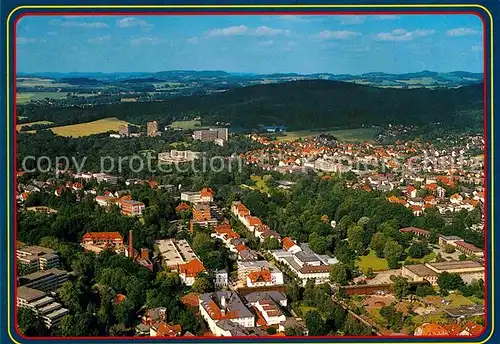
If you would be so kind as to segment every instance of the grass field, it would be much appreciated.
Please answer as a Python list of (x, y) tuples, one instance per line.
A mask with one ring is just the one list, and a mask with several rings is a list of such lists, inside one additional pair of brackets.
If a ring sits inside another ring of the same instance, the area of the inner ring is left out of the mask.
[(412, 317), (412, 322), (416, 325), (420, 325), (427, 322), (432, 323), (438, 323), (445, 322), (447, 319), (446, 314), (442, 312), (436, 312), (426, 315), (416, 315)]
[(445, 300), (450, 302), (450, 304), (446, 307), (458, 307), (468, 305), (472, 305), (475, 303), (468, 298), (460, 294), (456, 294), (451, 294), (448, 296), (443, 298), (445, 299)]
[(256, 183), (254, 189), (264, 193), (269, 193), (269, 188), (266, 183), (266, 181), (270, 179), (272, 177), (269, 175), (264, 175), (263, 177), (255, 175), (253, 175), (252, 174), (251, 179)]
[(27, 78), (19, 77), (21, 78), (16, 78), (17, 85), (21, 87), (67, 87), (72, 85), (65, 83), (58, 83), (51, 79), (35, 78)]
[(31, 122), (27, 123), (19, 124), (16, 126), (16, 130), (19, 131), (24, 127), (29, 127), (33, 125), (40, 125), (53, 124), (53, 122), (47, 121), (38, 121), (34, 122)]
[(17, 93), (16, 98), (16, 102), (19, 104), (23, 104), (27, 103), (32, 100), (42, 100), (46, 98), (53, 99), (65, 99), (66, 97), (66, 93), (62, 92), (40, 92), (28, 93), (20, 92), (22, 93)]
[(200, 120), (188, 120), (186, 121), (175, 121), (171, 123), (168, 127), (176, 129), (192, 130), (195, 129), (202, 129)]
[(316, 131), (307, 130), (305, 131), (295, 131), (287, 132), (283, 137), (278, 137), (277, 141), (291, 141), (296, 140), (300, 138), (312, 137), (321, 134), (330, 134), (334, 136), (341, 141), (368, 141), (374, 139), (376, 135), (380, 132), (380, 128), (359, 128), (355, 129), (340, 129), (336, 130)]
[(54, 133), (61, 136), (72, 137), (78, 137), (96, 134), (103, 133), (110, 131), (118, 131), (120, 126), (121, 125), (129, 124), (125, 121), (117, 119), (119, 118), (111, 117), (113, 118), (107, 118), (90, 122), (51, 128)]
[(375, 271), (387, 270), (389, 269), (388, 264), (386, 259), (383, 259), (376, 257), (375, 252), (372, 249), (368, 255), (359, 257), (359, 260), (356, 261), (356, 266), (361, 269), (366, 273), (368, 269), (368, 268), (372, 268), (374, 272)]

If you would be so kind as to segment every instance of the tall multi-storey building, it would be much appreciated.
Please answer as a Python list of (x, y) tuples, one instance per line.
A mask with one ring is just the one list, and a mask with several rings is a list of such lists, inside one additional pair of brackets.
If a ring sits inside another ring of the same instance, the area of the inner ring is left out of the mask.
[(147, 135), (150, 136), (156, 136), (158, 132), (158, 125), (157, 121), (151, 121), (147, 122)]
[(16, 253), (17, 261), (21, 264), (27, 267), (29, 271), (45, 270), (59, 267), (59, 256), (57, 252), (49, 248), (38, 246), (25, 246), (17, 249)]
[(209, 128), (211, 129), (200, 130), (194, 131), (193, 135), (193, 139), (196, 140), (207, 141), (211, 141), (216, 142), (216, 143), (221, 145), (226, 141), (228, 140), (228, 129), (226, 128)]
[(119, 130), (119, 135), (124, 136), (129, 136), (129, 128), (128, 124), (123, 124), (125, 125), (120, 125)]
[(17, 306), (21, 308), (27, 308), (32, 310), (41, 317), (46, 327), (51, 328), (58, 326), (62, 318), (69, 313), (68, 309), (62, 307), (60, 303), (54, 301), (52, 297), (48, 296), (45, 292), (25, 286), (17, 287)]
[(27, 287), (47, 292), (55, 290), (59, 288), (64, 282), (68, 280), (68, 272), (64, 270), (60, 270), (56, 268), (52, 268), (44, 271), (40, 271), (20, 277), (20, 284)]

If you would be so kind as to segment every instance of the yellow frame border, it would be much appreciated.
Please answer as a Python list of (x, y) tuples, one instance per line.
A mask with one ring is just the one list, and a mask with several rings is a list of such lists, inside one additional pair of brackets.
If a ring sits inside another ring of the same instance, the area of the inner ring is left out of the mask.
[[(420, 8), (473, 8), (480, 9), (487, 13), (490, 21), (490, 102), (491, 106), (490, 117), (490, 134), (489, 138), (491, 146), (490, 167), (491, 188), (489, 192), (493, 201), (494, 193), (494, 165), (493, 161), (494, 143), (493, 137), (494, 133), (493, 127), (494, 119), (494, 102), (493, 43), (493, 17), (490, 11), (484, 6), (477, 4), (434, 4), (378, 5), (371, 4), (361, 5), (302, 5), (297, 5), (100, 5), (96, 6), (88, 5), (35, 5), (19, 6), (13, 9), (6, 18), (6, 50), (7, 54), (6, 63), (6, 87), (7, 133), (6, 137), (7, 155), (9, 157), (10, 149), (10, 128), (11, 124), (10, 113), (11, 84), (10, 65), (10, 28), (11, 18), (17, 11), (25, 9), (138, 9), (261, 9), (313, 9), (317, 8), (328, 9), (346, 9), (350, 8), (361, 9), (380, 8), (391, 9), (396, 8), (400, 9), (405, 8), (411, 9)], [(493, 202), (489, 203), (489, 218), (491, 225), (491, 260), (490, 264), (491, 274), (491, 306), (488, 310), (491, 314), (491, 331), (487, 338), (480, 342), (466, 342), (473, 344), (483, 344), (490, 340), (494, 332), (494, 262), (494, 220)], [(10, 237), (11, 222), (10, 217), (11, 206), (9, 198), (11, 190), (11, 173), (10, 158), (7, 162), (7, 252), (7, 296), (10, 302), (11, 294), (11, 277), (10, 260), (11, 256)], [(11, 330), (11, 305), (8, 301), (7, 325), (9, 337), (15, 344), (22, 344), (13, 337)], [(425, 342), (431, 344), (439, 344), (444, 342)], [(460, 342), (446, 342), (444, 343), (460, 344)], [(334, 340), (338, 344), (348, 343)]]

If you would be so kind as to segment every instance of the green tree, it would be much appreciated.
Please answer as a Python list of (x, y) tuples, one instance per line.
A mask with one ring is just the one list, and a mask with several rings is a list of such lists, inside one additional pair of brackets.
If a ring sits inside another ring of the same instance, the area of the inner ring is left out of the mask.
[(213, 278), (212, 278), (207, 274), (202, 273), (204, 274), (199, 274), (195, 280), (191, 288), (192, 291), (196, 293), (200, 293), (200, 294), (209, 292), (214, 290), (215, 286), (214, 285)]
[(288, 336), (303, 336), (304, 333), (303, 332), (300, 328), (294, 326), (290, 326), (285, 328), (285, 335)]
[(353, 250), (354, 250), (359, 254), (363, 252), (364, 252), (365, 248), (364, 243), (364, 238), (365, 232), (362, 226), (355, 225), (357, 226), (354, 226), (348, 227), (347, 234), (349, 244)]
[(318, 254), (325, 254), (327, 249), (327, 246), (326, 239), (316, 233), (311, 233), (309, 237), (309, 246), (311, 250)]
[(384, 252), (385, 246), (387, 242), (387, 239), (382, 232), (378, 232), (373, 235), (370, 245), (370, 246), (375, 252), (375, 253), (378, 258), (383, 258), (384, 256)]
[(263, 244), (262, 242), (261, 248), (265, 250), (276, 250), (280, 249), (281, 245), (278, 239), (277, 239), (273, 237), (267, 237), (266, 239), (265, 237)]
[(455, 252), (456, 250), (455, 246), (454, 246), (450, 244), (446, 244), (444, 248), (444, 250), (445, 252), (450, 254)]
[(459, 275), (455, 273), (449, 273), (445, 271), (438, 276), (437, 282), (440, 289), (440, 291), (448, 291), (457, 290), (463, 286), (464, 282), (460, 276), (461, 275)]
[(312, 310), (306, 313), (305, 319), (306, 327), (307, 327), (309, 336), (322, 336), (327, 334), (325, 327), (325, 323), (320, 313), (316, 310)]
[(419, 285), (416, 289), (415, 294), (420, 297), (425, 297), (431, 295), (435, 295), (435, 293), (434, 289), (430, 286), (423, 286)]
[(300, 301), (302, 298), (302, 292), (301, 288), (294, 279), (293, 281), (288, 282), (286, 286), (286, 294), (289, 299), (293, 302)]
[(398, 263), (402, 253), (403, 253), (403, 249), (401, 245), (394, 241), (388, 241), (384, 249), (384, 257), (387, 259), (388, 263), (390, 269), (394, 269), (398, 268)]
[(342, 285), (346, 285), (348, 281), (348, 272), (346, 266), (341, 263), (337, 263), (339, 264), (332, 265), (330, 269), (330, 281), (337, 284)]
[(410, 257), (419, 259), (424, 257), (425, 256), (430, 253), (428, 246), (421, 242), (415, 242), (409, 247), (408, 252), (408, 254)]
[(394, 293), (398, 300), (402, 299), (408, 294), (409, 290), (409, 284), (406, 278), (405, 278), (401, 276), (391, 276), (391, 278), (393, 282), (392, 288)]
[(36, 314), (33, 310), (26, 308), (18, 308), (18, 326), (19, 330), (23, 335), (28, 337), (37, 336), (46, 336), (50, 334), (48, 330), (45, 326), (42, 319), (38, 316)]

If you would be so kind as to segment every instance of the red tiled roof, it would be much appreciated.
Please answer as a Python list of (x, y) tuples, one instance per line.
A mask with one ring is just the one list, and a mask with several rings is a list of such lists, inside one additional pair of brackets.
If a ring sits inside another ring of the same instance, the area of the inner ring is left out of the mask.
[(197, 295), (193, 293), (191, 293), (186, 295), (181, 298), (181, 302), (185, 305), (189, 307), (198, 307), (199, 305), (199, 299)]
[(470, 335), (471, 336), (479, 336), (483, 331), (483, 326), (479, 324), (471, 322), (468, 322), (464, 324), (464, 330), (466, 330)]
[(422, 325), (422, 331), (421, 336), (448, 336), (449, 332), (442, 326), (436, 323), (430, 323)]
[(114, 302), (115, 304), (119, 304), (126, 300), (127, 297), (124, 295), (119, 293), (117, 294), (116, 294), (114, 298)]
[(213, 197), (213, 190), (210, 188), (204, 187), (200, 192), (200, 196), (203, 197)]
[(199, 259), (194, 259), (185, 264), (179, 265), (179, 270), (178, 272), (179, 274), (183, 273), (187, 275), (185, 276), (193, 277), (197, 275), (198, 273), (206, 271), (205, 267)]
[(164, 322), (161, 322), (157, 330), (156, 336), (165, 337), (177, 337), (180, 333), (182, 331), (181, 327), (182, 326), (178, 324), (174, 325), (170, 325)]
[(248, 276), (252, 282), (252, 283), (261, 282), (259, 281), (269, 282), (272, 280), (272, 276), (269, 270), (264, 270), (260, 271), (255, 271), (251, 272)]
[(119, 232), (86, 232), (88, 233), (84, 234), (83, 239), (104, 240), (114, 240), (119, 239), (123, 240), (123, 238)]
[(462, 327), (458, 324), (446, 324), (442, 326), (448, 331), (448, 332), (450, 336), (458, 336), (461, 331), (462, 333)]
[(182, 202), (175, 208), (177, 212), (180, 212), (185, 211), (190, 209), (190, 207), (187, 203), (183, 202)]
[(458, 246), (460, 246), (467, 249), (472, 251), (473, 252), (482, 252), (483, 250), (479, 248), (472, 244), (464, 242), (465, 241), (459, 241), (455, 243)]
[(248, 218), (249, 227), (250, 226), (262, 225), (262, 224), (261, 220), (258, 217), (250, 216)]
[(285, 237), (282, 241), (283, 248), (287, 251), (292, 247), (295, 245), (295, 244), (291, 238), (289, 237)]

